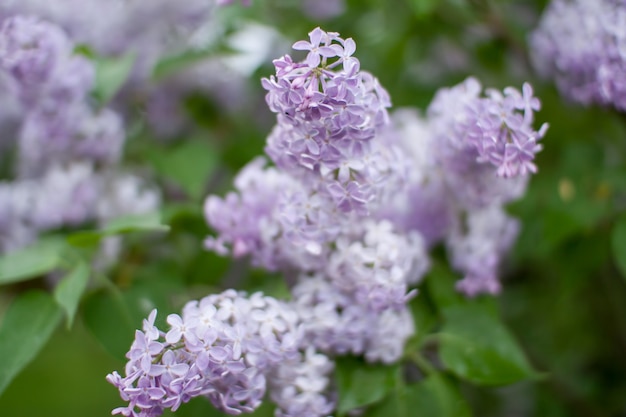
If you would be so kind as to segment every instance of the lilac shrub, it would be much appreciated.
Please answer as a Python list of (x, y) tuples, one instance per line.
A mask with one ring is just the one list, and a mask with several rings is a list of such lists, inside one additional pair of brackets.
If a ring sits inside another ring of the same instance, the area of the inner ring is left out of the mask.
[[(544, 124), (538, 131), (533, 128), (534, 114), (541, 106), (528, 83), (520, 91), (508, 86), (504, 91), (484, 90), (473, 77), (455, 87), (440, 90), (429, 107), (425, 120), (408, 110), (388, 117), (389, 97), (374, 77), (360, 69), (354, 41), (317, 28), (310, 33), (309, 41), (295, 42), (294, 49), (306, 51), (306, 60), (297, 63), (288, 55), (275, 61), (276, 75), (263, 80), (268, 106), (277, 116), (277, 123), (267, 140), (266, 151), (276, 166), (265, 168), (262, 158), (247, 165), (235, 181), (236, 190), (224, 199), (210, 195), (204, 205), (208, 222), (219, 234), (206, 240), (207, 247), (224, 255), (230, 251), (236, 257), (248, 255), (254, 264), (271, 270), (299, 270), (310, 276), (320, 274), (342, 291), (348, 292), (377, 312), (404, 304), (408, 285), (416, 283), (429, 267), (425, 248), (444, 241), (449, 249), (453, 265), (467, 276), (458, 288), (469, 295), (499, 292), (496, 276), (500, 258), (506, 254), (516, 235), (517, 223), (503, 213), (503, 205), (523, 195), (530, 174), (535, 173), (534, 155), (541, 150), (540, 142), (548, 126)], [(399, 248), (392, 262), (371, 262), (378, 244)], [(489, 232), (480, 227), (481, 221), (472, 221), (490, 213), (501, 213)], [(382, 234), (384, 219), (392, 222)], [(384, 264), (380, 273), (371, 274)]]
[(530, 37), (532, 57), (536, 68), (543, 77), (554, 79), (561, 93), (568, 98), (585, 105), (589, 105), (593, 103), (613, 106), (621, 111), (626, 110), (626, 77), (623, 69), (626, 64), (626, 3), (622, 0), (577, 0), (571, 1), (553, 0), (546, 9), (537, 28)]
[(309, 41), (295, 42), (294, 49), (307, 51), (307, 58), (298, 64), (288, 55), (274, 61), (277, 75), (263, 80), (268, 106), (277, 116), (277, 124), (268, 138), (266, 152), (277, 166), (265, 168), (263, 159), (254, 160), (234, 181), (239, 193), (231, 193), (224, 199), (214, 196), (208, 197), (205, 207), (209, 223), (222, 233), (216, 238), (207, 238), (206, 246), (224, 254), (230, 249), (235, 256), (249, 255), (253, 263), (271, 270), (298, 270), (302, 272), (301, 281), (319, 275), (347, 298), (345, 302), (361, 305), (364, 310), (379, 313), (389, 308), (403, 310), (410, 295), (408, 285), (417, 282), (426, 270), (429, 262), (421, 236), (416, 233), (397, 233), (389, 222), (377, 218), (374, 213), (384, 201), (382, 196), (397, 189), (402, 182), (403, 170), (395, 168), (405, 166), (401, 150), (387, 134), (390, 101), (386, 92), (372, 75), (360, 70), (359, 60), (352, 56), (356, 48), (354, 41), (317, 28), (311, 32)]
[(315, 28), (306, 40), (292, 45), (307, 56), (299, 62), (286, 55), (274, 61), (276, 74), (262, 81), (269, 109), (276, 114), (276, 124), (268, 136), (265, 150), (273, 165), (264, 157), (256, 157), (241, 170), (234, 180), (235, 190), (222, 197), (211, 195), (205, 200), (205, 218), (218, 235), (206, 238), (205, 247), (222, 255), (249, 258), (253, 265), (284, 274), (292, 297), (284, 303), (257, 293), (247, 299), (233, 290), (186, 305), (183, 316), (169, 315), (170, 330), (166, 333), (153, 328), (154, 312), (129, 351), (125, 378), (113, 372), (108, 378), (130, 405), (113, 411), (124, 415), (153, 416), (197, 396), (206, 396), (219, 409), (231, 414), (253, 411), (269, 388), (269, 398), (278, 405), (276, 416), (325, 416), (332, 412), (334, 402), (328, 378), (335, 357), (348, 354), (362, 356), (369, 362), (394, 363), (402, 358), (406, 342), (416, 330), (407, 302), (418, 293), (415, 287), (430, 268), (429, 248), (445, 243), (452, 266), (465, 275), (456, 288), (468, 296), (500, 292), (497, 269), (514, 241), (519, 225), (504, 212), (504, 204), (522, 195), (530, 175), (538, 171), (533, 161), (548, 125), (533, 129), (534, 114), (541, 106), (528, 83), (519, 91), (509, 86), (502, 92), (483, 89), (473, 77), (455, 87), (439, 90), (424, 118), (412, 110), (401, 110), (389, 116), (390, 98), (374, 76), (360, 69), (354, 40)]

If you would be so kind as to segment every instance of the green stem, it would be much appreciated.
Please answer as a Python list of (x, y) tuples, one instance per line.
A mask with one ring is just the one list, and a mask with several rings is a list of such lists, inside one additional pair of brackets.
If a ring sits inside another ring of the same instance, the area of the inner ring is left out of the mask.
[(427, 375), (431, 375), (437, 372), (436, 368), (425, 358), (417, 351), (412, 351), (407, 357), (412, 360), (415, 365), (422, 371)]

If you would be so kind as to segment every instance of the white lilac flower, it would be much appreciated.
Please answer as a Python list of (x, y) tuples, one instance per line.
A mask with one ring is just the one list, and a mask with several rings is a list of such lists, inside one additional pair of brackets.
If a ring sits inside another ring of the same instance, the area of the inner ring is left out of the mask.
[(543, 76), (554, 80), (562, 94), (573, 101), (588, 105), (595, 103), (603, 105), (611, 105), (622, 111), (626, 110), (626, 76), (623, 69), (626, 64), (626, 3), (619, 0), (553, 0), (546, 9), (537, 28), (530, 36), (530, 49), (535, 67)]
[[(125, 368), (125, 378), (114, 372), (107, 376), (107, 380), (119, 389), (121, 398), (128, 402), (127, 406), (114, 409), (113, 414), (140, 416), (158, 416), (166, 409), (176, 410), (183, 403), (200, 396), (208, 398), (217, 409), (229, 414), (251, 412), (261, 404), (270, 378), (272, 397), (279, 407), (279, 415), (301, 415), (320, 417), (327, 415), (335, 406), (329, 398), (329, 374), (334, 366), (327, 357), (309, 348), (301, 348), (300, 319), (289, 305), (258, 293), (248, 296), (231, 290), (186, 303), (181, 316), (174, 314), (168, 316), (170, 331), (164, 332), (155, 327), (156, 309), (144, 322), (143, 331), (136, 331), (135, 339), (127, 355), (129, 361)], [(296, 410), (305, 414), (292, 414)]]
[(364, 355), (367, 360), (374, 362), (392, 363), (401, 358), (406, 341), (415, 332), (412, 318), (405, 304), (396, 308), (377, 311), (355, 299), (351, 291), (341, 291), (321, 274), (300, 276), (298, 284), (292, 289), (293, 304), (302, 320), (303, 343), (314, 347), (319, 351), (335, 355), (343, 355), (347, 354)]

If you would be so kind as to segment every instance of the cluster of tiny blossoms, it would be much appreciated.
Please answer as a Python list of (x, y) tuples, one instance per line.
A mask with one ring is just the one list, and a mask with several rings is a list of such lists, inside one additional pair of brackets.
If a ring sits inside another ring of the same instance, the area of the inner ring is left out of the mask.
[[(1, 21), (0, 33), (0, 87), (3, 91), (3, 118), (11, 120), (15, 134), (8, 130), (0, 139), (1, 146), (8, 155), (15, 154), (13, 165), (9, 166), (9, 159), (0, 161), (0, 168), (12, 180), (0, 182), (0, 212), (4, 213), (0, 228), (0, 252), (16, 249), (33, 241), (40, 231), (81, 224), (87, 221), (104, 220), (124, 214), (145, 212), (154, 209), (158, 202), (158, 195), (151, 191), (146, 191), (135, 176), (116, 173), (125, 138), (122, 119), (117, 113), (107, 108), (97, 109), (90, 103), (89, 95), (94, 83), (95, 72), (92, 62), (74, 53), (75, 44), (62, 29), (51, 23), (29, 16), (14, 16)], [(117, 190), (126, 189), (133, 187), (133, 193), (123, 196)]]
[[(469, 295), (499, 292), (497, 275), (501, 258), (509, 251), (517, 232), (518, 224), (504, 213), (503, 204), (523, 195), (529, 176), (537, 170), (533, 161), (548, 125), (533, 129), (534, 114), (541, 106), (528, 83), (520, 91), (509, 86), (504, 91), (484, 90), (473, 77), (457, 86), (439, 91), (428, 109), (426, 120), (409, 111), (399, 112), (390, 120), (386, 110), (390, 99), (372, 75), (360, 71), (353, 41), (316, 29), (311, 32), (309, 41), (298, 41), (293, 48), (308, 51), (304, 62), (294, 62), (289, 55), (275, 61), (276, 76), (263, 81), (270, 109), (277, 114), (277, 124), (268, 139), (266, 151), (277, 167), (264, 168), (265, 162), (259, 158), (244, 168), (235, 181), (236, 190), (224, 199), (210, 195), (205, 206), (208, 222), (220, 235), (206, 239), (210, 249), (239, 256), (249, 255), (254, 264), (273, 270), (300, 270), (311, 276), (322, 276), (344, 292), (351, 292), (362, 302), (366, 300), (379, 311), (402, 304), (398, 295), (428, 269), (424, 248), (444, 241), (451, 252), (452, 265), (466, 276), (457, 288)], [(408, 262), (370, 262), (372, 250), (362, 241), (368, 233), (378, 239), (377, 243), (395, 241), (390, 247), (400, 247), (397, 257)], [(385, 220), (391, 221), (391, 233), (371, 233), (367, 230), (382, 230), (377, 224)], [(475, 220), (489, 215), (497, 212), (492, 223)], [(385, 265), (383, 274), (370, 273), (380, 265)]]
[[(230, 48), (229, 39), (239, 35), (240, 28), (227, 35), (228, 30), (218, 15), (220, 6), (225, 6), (235, 2), (224, 0), (153, 0), (149, 1), (123, 0), (102, 1), (98, 0), (0, 0), (0, 21), (5, 17), (18, 14), (34, 16), (59, 26), (79, 45), (86, 45), (98, 56), (114, 59), (132, 59), (133, 66), (128, 78), (114, 99), (116, 110), (127, 116), (139, 106), (146, 106), (146, 120), (155, 135), (160, 138), (177, 136), (189, 123), (180, 104), (185, 95), (200, 92), (210, 94), (222, 103), (231, 108), (245, 100), (246, 93), (241, 74), (230, 69), (227, 61), (240, 54), (231, 53), (225, 58), (217, 53), (166, 76), (157, 78), (152, 76), (158, 62), (166, 57), (175, 56), (192, 50), (205, 52), (214, 47), (218, 39), (224, 39)], [(257, 49), (245, 56), (249, 60), (265, 48), (271, 48), (271, 39), (266, 36), (257, 38)], [(167, 111), (166, 123), (161, 115)], [(244, 6), (250, 2), (243, 1)]]
[(626, 3), (622, 0), (553, 0), (546, 9), (537, 28), (530, 37), (532, 57), (536, 68), (544, 76), (555, 80), (561, 94), (576, 102), (588, 105), (594, 103), (613, 106), (622, 111), (626, 110), (626, 35)]
[(333, 369), (332, 363), (324, 356), (300, 345), (300, 320), (295, 311), (286, 304), (258, 293), (247, 296), (232, 289), (222, 293), (187, 303), (181, 315), (172, 314), (167, 317), (169, 330), (164, 332), (155, 327), (156, 309), (144, 322), (143, 331), (137, 331), (130, 350), (124, 378), (115, 372), (107, 376), (107, 380), (118, 388), (122, 397), (129, 405), (113, 410), (113, 414), (142, 417), (159, 416), (166, 409), (176, 411), (181, 404), (200, 396), (209, 399), (216, 408), (230, 414), (250, 413), (260, 405), (268, 387), (272, 397), (279, 407), (276, 414), (282, 417), (319, 416), (330, 414), (334, 406), (327, 393), (329, 382), (328, 375)]
[(148, 75), (156, 59), (168, 51), (181, 47), (199, 27), (208, 22), (215, 6), (216, 0), (182, 0), (175, 3), (164, 0), (157, 0), (148, 2), (119, 0), (104, 2), (97, 0), (57, 0), (53, 2), (42, 0), (29, 0), (11, 1), (1, 0), (0, 5), (0, 14), (21, 14), (34, 15), (63, 27), (78, 43), (90, 45), (100, 55), (115, 56), (131, 52), (137, 54), (137, 75)]
[[(207, 238), (206, 247), (221, 254), (249, 258), (257, 266), (286, 273), (292, 299), (284, 304), (255, 293), (249, 300), (231, 290), (187, 305), (181, 317), (169, 316), (170, 332), (152, 331), (153, 315), (138, 334), (130, 352), (125, 379), (115, 373), (109, 376), (130, 406), (114, 410), (125, 415), (157, 415), (165, 408), (174, 408), (196, 395), (206, 395), (219, 409), (234, 414), (254, 409), (268, 386), (279, 416), (326, 416), (333, 408), (327, 375), (332, 369), (331, 357), (347, 354), (361, 355), (371, 362), (393, 363), (401, 357), (405, 342), (416, 330), (406, 302), (416, 294), (414, 287), (429, 268), (428, 247), (445, 242), (453, 267), (465, 274), (457, 288), (468, 295), (498, 292), (497, 268), (516, 236), (517, 223), (505, 214), (503, 205), (522, 194), (529, 175), (537, 171), (533, 161), (546, 126), (535, 132), (531, 124), (539, 104), (528, 84), (520, 92), (510, 87), (501, 92), (487, 90), (486, 95), (474, 78), (438, 93), (424, 118), (409, 109), (388, 116), (389, 97), (373, 76), (360, 70), (354, 41), (316, 28), (309, 35), (309, 40), (296, 42), (293, 49), (306, 51), (306, 58), (298, 63), (288, 55), (274, 61), (277, 75), (263, 80), (268, 105), (278, 120), (267, 140), (266, 152), (276, 166), (261, 157), (250, 162), (235, 179), (235, 190), (224, 197), (208, 196), (204, 207), (207, 220), (219, 235)], [(242, 307), (248, 313), (235, 317), (229, 312), (236, 303), (258, 303), (259, 307)], [(229, 299), (225, 314), (220, 300)], [(197, 319), (206, 308), (207, 319)]]
[(372, 75), (359, 69), (359, 61), (351, 55), (356, 51), (356, 44), (351, 38), (344, 40), (335, 33), (327, 33), (317, 28), (310, 33), (310, 41), (300, 41), (293, 44), (294, 49), (308, 51), (306, 60), (300, 63), (293, 62), (289, 55), (274, 61), (277, 75), (263, 81), (263, 86), (268, 92), (266, 99), (271, 111), (277, 114), (277, 125), (268, 139), (267, 153), (282, 170), (306, 180), (316, 181), (315, 187), (318, 195), (332, 199), (337, 209), (345, 213), (353, 211), (365, 215), (389, 171), (388, 167), (389, 157), (383, 153), (379, 142), (373, 140), (388, 121), (387, 109), (390, 105), (389, 96)]
[(404, 192), (396, 195), (383, 211), (383, 215), (394, 223), (398, 229), (418, 229), (430, 246), (442, 242), (446, 244), (452, 266), (465, 276), (457, 285), (457, 289), (471, 296), (482, 293), (497, 294), (500, 290), (498, 272), (501, 261), (513, 244), (519, 227), (516, 220), (506, 215), (503, 205), (523, 195), (530, 175), (536, 171), (534, 156), (541, 148), (539, 142), (547, 130), (546, 123), (537, 131), (533, 128), (534, 114), (541, 107), (529, 84), (524, 84), (521, 92), (509, 86), (504, 91), (486, 90), (485, 95), (479, 82), (471, 77), (456, 86), (439, 90), (428, 108), (425, 119), (413, 112), (405, 110), (395, 114), (393, 120), (396, 132), (413, 162)]
[[(217, 238), (207, 238), (206, 246), (223, 254), (231, 249), (234, 256), (250, 255), (255, 264), (271, 270), (301, 271), (300, 280), (322, 279), (345, 297), (345, 301), (334, 306), (337, 317), (344, 313), (343, 304), (350, 303), (374, 314), (390, 309), (401, 311), (412, 294), (407, 287), (418, 280), (428, 268), (428, 259), (420, 233), (398, 232), (389, 222), (374, 215), (384, 201), (382, 196), (400, 186), (404, 175), (401, 149), (386, 134), (390, 120), (386, 108), (390, 106), (388, 95), (372, 75), (360, 70), (359, 60), (352, 56), (356, 48), (355, 41), (316, 28), (310, 34), (309, 41), (296, 42), (293, 47), (308, 52), (305, 61), (295, 62), (287, 55), (275, 61), (276, 76), (263, 80), (268, 105), (277, 116), (277, 123), (268, 139), (266, 151), (277, 167), (266, 167), (264, 159), (256, 159), (243, 169), (235, 181), (238, 193), (230, 193), (225, 199), (215, 196), (208, 197), (205, 207), (209, 223), (221, 233)], [(325, 341), (326, 351), (340, 350), (341, 341)], [(353, 353), (363, 353), (368, 345), (364, 340)], [(402, 345), (407, 335), (399, 332), (396, 343)]]

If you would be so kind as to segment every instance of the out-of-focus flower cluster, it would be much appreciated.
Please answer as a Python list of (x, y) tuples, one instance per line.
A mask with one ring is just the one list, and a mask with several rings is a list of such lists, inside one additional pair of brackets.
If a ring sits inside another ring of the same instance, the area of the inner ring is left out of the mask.
[[(52, 2), (37, 0), (0, 0), (0, 19), (18, 14), (38, 17), (57, 25), (65, 31), (75, 44), (87, 47), (99, 57), (110, 59), (132, 59), (132, 68), (128, 78), (112, 104), (124, 117), (136, 119), (138, 115), (134, 111), (138, 107), (145, 109), (142, 115), (155, 137), (162, 139), (177, 138), (191, 124), (180, 103), (191, 93), (202, 93), (212, 97), (227, 109), (244, 107), (247, 95), (245, 77), (267, 59), (269, 51), (281, 43), (279, 34), (275, 29), (258, 23), (240, 22), (231, 29), (220, 18), (220, 7), (234, 2), (221, 0), (184, 0), (175, 2), (160, 0), (146, 2), (119, 0), (104, 2), (97, 0), (60, 0)], [(175, 71), (158, 73), (160, 62), (179, 58), (188, 55), (197, 56)], [(232, 51), (227, 54), (220, 54), (215, 51), (222, 42)]]
[[(92, 62), (74, 52), (75, 44), (60, 27), (35, 17), (13, 16), (2, 21), (0, 29), (0, 77), (3, 91), (2, 98), (5, 122), (13, 125), (14, 133), (5, 130), (0, 140), (6, 160), (6, 174), (13, 180), (0, 182), (0, 252), (16, 249), (32, 242), (40, 232), (67, 226), (73, 226), (96, 221), (101, 222), (120, 215), (142, 213), (153, 210), (158, 205), (159, 197), (155, 191), (144, 187), (140, 178), (117, 171), (125, 139), (123, 121), (117, 113), (107, 108), (97, 108), (91, 103), (89, 95), (94, 83), (95, 71)], [(12, 166), (8, 162), (11, 155), (15, 155)]]
[(542, 75), (555, 80), (561, 94), (574, 101), (587, 105), (594, 103), (613, 106), (622, 111), (626, 110), (626, 74), (624, 70), (626, 66), (626, 3), (621, 0), (553, 0), (546, 9), (538, 27), (530, 37), (531, 51), (535, 66)]

